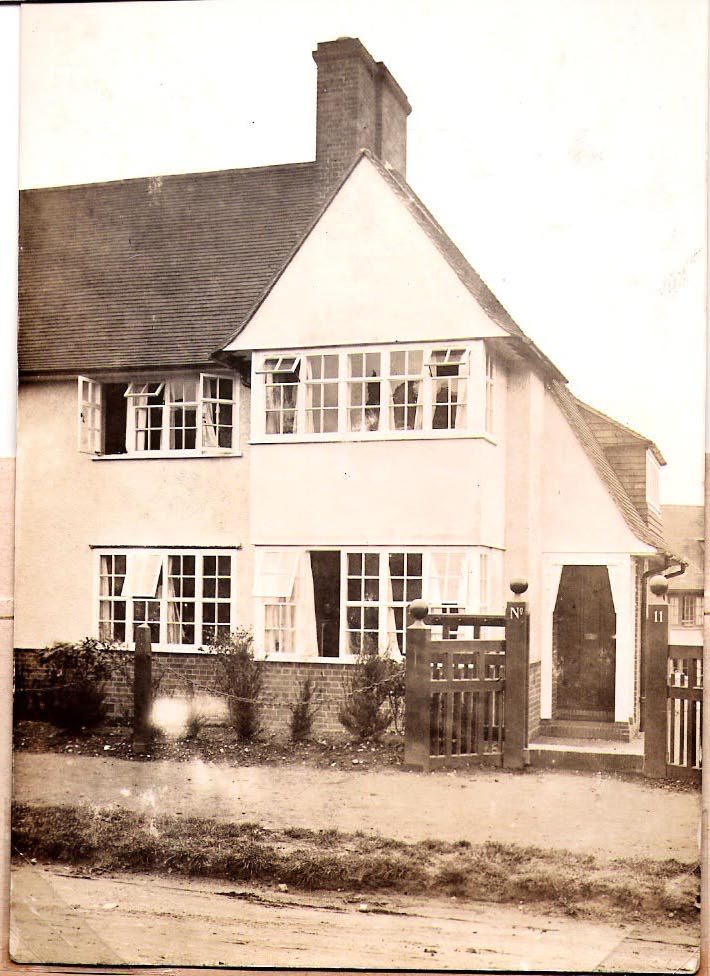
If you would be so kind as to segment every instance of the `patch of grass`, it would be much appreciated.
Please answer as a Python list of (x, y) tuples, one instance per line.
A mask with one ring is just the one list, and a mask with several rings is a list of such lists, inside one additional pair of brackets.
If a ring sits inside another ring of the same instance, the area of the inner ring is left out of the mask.
[(674, 860), (624, 859), (602, 861), (590, 855), (494, 842), (481, 844), (428, 840), (416, 844), (360, 833), (346, 835), (334, 829), (314, 831), (299, 827), (271, 830), (254, 823), (224, 823), (194, 818), (166, 817), (150, 818), (115, 808), (13, 805), (12, 852), (28, 857), (107, 871), (170, 872), (190, 876), (286, 884), (299, 889), (384, 890), (423, 895), (443, 895), (480, 901), (519, 903), (580, 915), (627, 920), (630, 905), (650, 919), (666, 917), (670, 908), (677, 918), (698, 919), (693, 897), (699, 881), (695, 867)]

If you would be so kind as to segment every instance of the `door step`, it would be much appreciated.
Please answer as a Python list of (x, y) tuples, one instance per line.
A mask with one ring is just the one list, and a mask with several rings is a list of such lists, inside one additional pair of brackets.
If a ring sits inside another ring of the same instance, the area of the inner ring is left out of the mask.
[(614, 741), (603, 739), (587, 739), (565, 740), (539, 735), (529, 745), (529, 759), (531, 767), (546, 769), (561, 769), (594, 772), (614, 772), (641, 773), (643, 769), (643, 739), (639, 738), (632, 741)]
[(631, 736), (628, 722), (610, 722), (567, 720), (552, 719), (550, 720), (541, 720), (539, 728), (539, 735), (547, 737), (570, 739), (590, 739), (614, 741), (629, 741)]

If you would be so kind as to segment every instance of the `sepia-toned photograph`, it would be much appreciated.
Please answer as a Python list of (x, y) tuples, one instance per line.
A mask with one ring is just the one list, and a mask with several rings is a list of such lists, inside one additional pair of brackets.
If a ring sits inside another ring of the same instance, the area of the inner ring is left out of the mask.
[[(519, 972), (695, 973), (701, 949), (701, 794), (703, 709), (707, 0), (446, 0), (140, 1), (25, 4), (20, 13), (20, 99), (17, 462), (0, 464), (2, 514), (15, 509), (14, 594), (0, 593), (13, 638), (10, 958), (18, 965)], [(0, 591), (13, 569), (0, 561)]]

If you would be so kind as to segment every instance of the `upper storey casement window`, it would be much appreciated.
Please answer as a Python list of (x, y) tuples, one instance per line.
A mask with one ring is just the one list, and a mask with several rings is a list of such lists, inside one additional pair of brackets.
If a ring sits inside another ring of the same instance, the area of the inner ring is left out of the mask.
[(466, 351), (462, 349), (434, 350), (429, 357), (428, 366), (433, 382), (433, 404), (432, 427), (436, 430), (466, 429)]
[(495, 364), (493, 358), (488, 351), (486, 351), (485, 364), (485, 429), (487, 433), (491, 434), (495, 433), (496, 420), (495, 411)]
[(493, 362), (480, 344), (470, 348), (463, 345), (326, 351), (295, 355), (265, 354), (255, 356), (252, 429), (255, 439), (359, 439), (492, 434), (494, 381)]
[(135, 382), (105, 382), (79, 377), (79, 398), (78, 441), (80, 451), (97, 455), (128, 455), (135, 456), (177, 453), (184, 455), (229, 453), (236, 450), (236, 384), (232, 375), (204, 374)]

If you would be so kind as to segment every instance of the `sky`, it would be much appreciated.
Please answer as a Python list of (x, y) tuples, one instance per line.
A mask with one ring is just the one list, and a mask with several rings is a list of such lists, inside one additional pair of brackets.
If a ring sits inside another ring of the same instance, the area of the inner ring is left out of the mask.
[(701, 503), (702, 489), (705, 364), (707, 0), (317, 0), (192, 0), (147, 2), (31, 5), (22, 8), (20, 181), (23, 188), (309, 160), (315, 155), (315, 65), (310, 54), (319, 41), (357, 35), (375, 58), (386, 63), (410, 99), (407, 180), (522, 328), (561, 369), (577, 396), (656, 441), (668, 462), (660, 486), (665, 503)]

